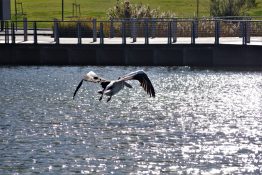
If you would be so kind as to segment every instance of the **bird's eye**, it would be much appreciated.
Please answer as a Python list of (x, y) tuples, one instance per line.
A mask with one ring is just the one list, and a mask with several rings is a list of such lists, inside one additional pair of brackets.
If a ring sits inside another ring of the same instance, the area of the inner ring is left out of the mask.
[(99, 78), (98, 77), (94, 77), (95, 80)]

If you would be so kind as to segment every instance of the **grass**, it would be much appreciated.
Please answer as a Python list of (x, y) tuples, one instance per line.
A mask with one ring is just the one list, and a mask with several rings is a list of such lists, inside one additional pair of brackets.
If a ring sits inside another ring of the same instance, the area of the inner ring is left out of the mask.
[[(22, 2), (24, 11), (28, 20), (33, 21), (51, 21), (55, 18), (57, 19), (61, 19), (61, 4), (62, 0), (16, 0), (18, 2)], [(76, 19), (72, 17), (72, 3), (76, 2), (81, 5), (81, 18), (86, 19), (90, 19), (94, 18), (104, 20), (108, 19), (106, 15), (108, 9), (113, 7), (117, 0), (64, 0), (64, 19), (69, 20)], [(194, 17), (196, 14), (196, 0), (130, 0), (131, 3), (141, 3), (150, 5), (151, 8), (159, 8), (163, 11), (171, 11), (175, 13), (179, 17)], [(199, 0), (199, 17), (209, 17), (209, 4), (210, 0)], [(262, 16), (262, 0), (257, 0), (258, 7), (247, 12), (251, 16)], [(52, 27), (53, 23), (43, 22), (45, 23), (38, 23), (37, 26), (40, 27), (48, 28)], [(11, 7), (12, 19), (15, 20), (14, 0), (11, 0)], [(17, 20), (22, 20), (24, 16), (20, 16)], [(18, 5), (18, 13), (21, 9)], [(22, 26), (22, 22), (17, 25)], [(29, 26), (32, 26), (32, 24), (29, 23)]]
[[(23, 7), (25, 14), (26, 12), (28, 20), (53, 20), (54, 18), (61, 19), (61, 0), (17, 0), (23, 3)], [(84, 17), (94, 18), (101, 19), (106, 19), (106, 13), (109, 8), (114, 6), (116, 0), (64, 0), (64, 15), (66, 20), (71, 19), (72, 15), (72, 3), (76, 2), (81, 5), (81, 16)], [(184, 17), (193, 17), (196, 13), (196, 0), (129, 0), (133, 3), (138, 3), (142, 2), (144, 4), (149, 4), (153, 8), (160, 7), (161, 10), (166, 11), (170, 11), (174, 12), (177, 16)], [(199, 0), (200, 3), (199, 8), (199, 17), (205, 16), (209, 16), (209, 0)], [(257, 0), (259, 6), (255, 9), (252, 9), (247, 13), (252, 16), (262, 16), (262, 0)], [(11, 0), (12, 15), (14, 13), (14, 2), (15, 0)], [(20, 9), (18, 7), (18, 12)], [(14, 15), (11, 16), (14, 18)]]
[(257, 0), (258, 3), (257, 8), (251, 9), (248, 13), (252, 16), (262, 16), (262, 0)]

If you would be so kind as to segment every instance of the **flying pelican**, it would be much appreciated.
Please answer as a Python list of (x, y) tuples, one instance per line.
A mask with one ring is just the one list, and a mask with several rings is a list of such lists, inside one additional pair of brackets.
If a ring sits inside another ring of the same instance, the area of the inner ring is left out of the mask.
[(146, 73), (142, 70), (137, 70), (139, 71), (132, 72), (121, 77), (120, 77), (116, 80), (108, 80), (101, 77), (92, 71), (91, 71), (85, 75), (78, 85), (74, 93), (73, 98), (73, 100), (77, 92), (81, 86), (84, 80), (85, 81), (96, 83), (100, 83), (103, 89), (98, 91), (99, 94), (101, 94), (99, 101), (101, 101), (103, 97), (103, 95), (110, 96), (107, 100), (108, 103), (111, 100), (112, 96), (116, 94), (125, 87), (132, 88), (132, 86), (128, 83), (125, 81), (132, 80), (138, 80), (143, 88), (150, 96), (155, 97), (155, 91), (153, 86), (151, 82)]

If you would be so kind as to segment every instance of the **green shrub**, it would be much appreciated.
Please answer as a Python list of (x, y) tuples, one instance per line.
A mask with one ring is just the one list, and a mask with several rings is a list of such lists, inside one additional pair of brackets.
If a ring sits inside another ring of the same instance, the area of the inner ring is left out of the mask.
[(143, 5), (142, 3), (138, 4), (131, 4), (129, 0), (117, 0), (115, 5), (114, 7), (109, 9), (107, 13), (108, 19), (113, 19), (132, 18), (171, 18), (175, 17), (175, 14), (171, 12), (161, 12), (159, 8), (155, 9), (151, 9), (149, 5)]
[(58, 24), (59, 32), (59, 36), (62, 37), (77, 37), (78, 35), (78, 22), (80, 22), (80, 26), (81, 34), (82, 37), (92, 37), (93, 35), (93, 25), (90, 18), (88, 18), (82, 19), (79, 18), (75, 19), (71, 20), (73, 21), (69, 21), (59, 22)]
[(245, 15), (245, 14), (247, 10), (256, 6), (256, 0), (210, 0), (210, 15), (213, 16), (238, 16)]

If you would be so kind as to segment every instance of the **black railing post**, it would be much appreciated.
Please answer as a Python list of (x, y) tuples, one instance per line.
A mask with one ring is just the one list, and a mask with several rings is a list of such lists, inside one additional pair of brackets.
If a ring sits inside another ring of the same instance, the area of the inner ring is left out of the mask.
[(215, 21), (215, 44), (219, 45), (217, 44), (219, 44), (220, 32), (220, 22), (217, 18)]
[(60, 43), (59, 36), (59, 26), (58, 21), (56, 18), (54, 21), (54, 41), (57, 45), (58, 44)]
[(133, 18), (131, 19), (132, 23), (132, 31), (131, 29), (132, 33), (133, 42), (136, 42), (137, 41), (136, 37), (137, 38), (136, 34), (137, 36), (136, 22), (136, 18)]
[(241, 31), (240, 36), (242, 39), (242, 44), (243, 46), (245, 42), (244, 33), (244, 26), (242, 20), (240, 23), (240, 29)]
[(247, 36), (246, 25), (246, 21), (241, 21), (242, 26), (241, 24), (242, 28), (242, 44), (245, 45), (247, 44), (246, 40)]
[(176, 36), (177, 28), (177, 20), (175, 19), (173, 20), (172, 21), (172, 27), (171, 25), (172, 30), (173, 42), (174, 43), (178, 42), (177, 41), (177, 34)]
[(126, 44), (126, 23), (124, 19), (122, 22), (122, 44)]
[(34, 37), (34, 44), (37, 44), (38, 43), (37, 32), (37, 24), (35, 20), (33, 23)]
[(100, 29), (99, 33), (100, 39), (100, 44), (104, 44), (104, 37), (103, 28), (103, 24), (104, 23), (100, 22)]
[(243, 33), (244, 35), (243, 27), (244, 29), (242, 21), (239, 21), (239, 38), (243, 38)]
[(249, 43), (250, 43), (250, 37), (251, 33), (250, 35), (251, 29), (251, 25), (249, 20), (247, 21), (246, 22), (246, 34), (247, 32), (246, 37), (246, 42)]
[(81, 31), (81, 22), (77, 22), (77, 34), (78, 40), (78, 44), (82, 44), (82, 40)]
[(167, 32), (168, 36), (168, 44), (172, 44), (172, 31), (171, 27), (172, 27), (171, 21), (168, 21), (168, 32), (167, 30), (168, 34)]
[(96, 22), (97, 24), (96, 19), (93, 19), (92, 24), (93, 22), (93, 42), (96, 42), (97, 40), (97, 31), (96, 24), (97, 26)]
[(8, 44), (9, 44), (9, 22), (7, 21), (5, 21), (5, 43)]
[(154, 38), (156, 37), (156, 20), (154, 17), (151, 21), (152, 30), (151, 33), (151, 37)]
[(196, 39), (195, 32), (195, 23), (194, 19), (191, 23), (191, 44), (195, 44), (195, 37)]
[(114, 38), (114, 30), (115, 32), (114, 27), (114, 22), (112, 18), (110, 21), (110, 38)]
[(1, 27), (0, 31), (4, 31), (4, 22), (5, 24), (4, 20), (1, 20)]
[(198, 19), (194, 19), (194, 24), (195, 24), (194, 28), (195, 32), (195, 38), (198, 38), (198, 30), (199, 20)]
[(11, 24), (11, 32), (12, 44), (15, 44), (15, 25), (13, 21)]
[(145, 44), (149, 44), (149, 31), (148, 27), (149, 29), (148, 23), (148, 19), (147, 19), (145, 20), (144, 21), (144, 26), (145, 40)]
[(23, 19), (23, 23), (24, 37), (24, 41), (28, 41), (28, 25), (27, 18), (25, 18)]

